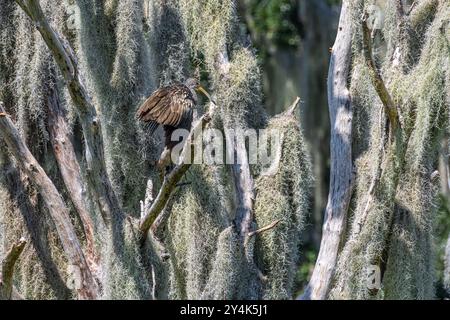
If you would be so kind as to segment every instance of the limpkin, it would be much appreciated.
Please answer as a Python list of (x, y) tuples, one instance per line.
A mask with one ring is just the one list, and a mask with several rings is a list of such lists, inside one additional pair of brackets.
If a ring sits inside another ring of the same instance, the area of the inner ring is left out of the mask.
[(137, 118), (149, 124), (151, 135), (161, 125), (163, 126), (165, 138), (165, 147), (163, 152), (157, 165), (161, 169), (167, 165), (170, 160), (171, 149), (183, 140), (172, 141), (171, 137), (173, 132), (177, 129), (185, 129), (190, 131), (193, 118), (193, 110), (198, 101), (197, 91), (203, 93), (208, 99), (214, 103), (207, 91), (201, 86), (197, 80), (193, 78), (189, 78), (183, 83), (178, 83), (157, 89), (139, 108), (136, 114)]

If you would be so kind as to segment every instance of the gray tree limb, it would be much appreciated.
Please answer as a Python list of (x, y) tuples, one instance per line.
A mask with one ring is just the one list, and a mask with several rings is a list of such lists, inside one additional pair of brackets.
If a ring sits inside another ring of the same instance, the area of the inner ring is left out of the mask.
[(102, 132), (100, 121), (97, 116), (97, 112), (89, 96), (78, 71), (77, 61), (72, 49), (69, 46), (54, 30), (49, 24), (41, 8), (38, 0), (16, 0), (16, 2), (27, 14), (34, 23), (51, 52), (60, 70), (75, 106), (82, 128), (85, 141), (88, 183), (98, 209), (106, 222), (123, 217), (123, 213), (120, 207), (119, 202), (113, 190), (108, 176), (106, 170)]
[(0, 300), (10, 300), (13, 295), (13, 278), (14, 268), (17, 261), (24, 249), (27, 242), (23, 237), (18, 242), (13, 244), (9, 251), (7, 252), (5, 257), (2, 262), (1, 266), (0, 289)]
[(343, 0), (338, 31), (335, 43), (332, 49), (328, 78), (328, 100), (331, 124), (331, 155), (330, 188), (323, 226), (323, 233), (318, 257), (309, 283), (301, 299), (325, 299), (329, 291), (332, 279), (335, 271), (340, 244), (345, 230), (348, 209), (352, 193), (353, 179), (352, 148), (352, 110), (351, 99), (348, 87), (348, 83), (351, 67), (351, 58), (352, 36), (353, 32), (351, 11), (349, 5), (351, 0)]
[(189, 155), (191, 160), (193, 159), (192, 155), (194, 147), (194, 133), (204, 128), (210, 121), (214, 111), (214, 104), (211, 104), (211, 110), (203, 115), (192, 129), (188, 137), (181, 153), (180, 161), (170, 173), (164, 177), (163, 183), (155, 199), (152, 203), (149, 209), (141, 219), (139, 226), (139, 228), (144, 238), (145, 238), (148, 231), (165, 207), (178, 183), (190, 167), (192, 161), (185, 161)]
[(81, 170), (71, 140), (70, 129), (65, 119), (64, 113), (60, 105), (56, 91), (53, 91), (48, 100), (48, 123), (50, 139), (60, 172), (69, 195), (76, 210), (80, 217), (86, 238), (86, 256), (91, 272), (98, 270), (99, 259), (99, 255), (95, 247), (94, 229), (94, 225), (89, 212), (86, 197), (86, 189), (81, 174)]
[(17, 163), (24, 173), (32, 180), (43, 199), (54, 223), (65, 252), (69, 263), (74, 271), (74, 276), (80, 281), (76, 289), (79, 299), (95, 299), (97, 295), (97, 287), (87, 264), (75, 231), (70, 219), (69, 212), (60, 194), (50, 179), (26, 146), (19, 133), (12, 122), (6, 114), (2, 103), (0, 103), (0, 131), (8, 149), (15, 159)]
[(444, 283), (447, 291), (450, 295), (450, 234), (449, 234), (447, 242), (445, 251), (445, 255), (444, 260), (445, 258), (444, 265), (445, 263), (444, 276)]

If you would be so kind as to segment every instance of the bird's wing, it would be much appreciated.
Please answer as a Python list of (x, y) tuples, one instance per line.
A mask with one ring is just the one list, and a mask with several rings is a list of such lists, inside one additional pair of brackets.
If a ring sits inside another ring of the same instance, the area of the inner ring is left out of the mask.
[(178, 126), (183, 121), (185, 121), (192, 116), (192, 109), (195, 103), (188, 88), (180, 85), (172, 85), (174, 86), (163, 87), (155, 91), (143, 104), (137, 111), (137, 117), (141, 120), (147, 122), (154, 121), (163, 125)]

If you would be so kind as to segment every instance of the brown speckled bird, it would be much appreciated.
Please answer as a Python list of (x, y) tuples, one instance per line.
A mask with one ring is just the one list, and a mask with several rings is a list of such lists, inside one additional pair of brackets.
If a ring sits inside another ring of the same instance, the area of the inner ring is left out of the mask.
[(193, 78), (189, 78), (183, 83), (179, 83), (159, 88), (141, 105), (136, 114), (137, 118), (145, 122), (149, 123), (150, 129), (152, 134), (162, 124), (165, 135), (165, 148), (158, 162), (158, 166), (163, 166), (167, 165), (167, 157), (170, 161), (170, 153), (173, 147), (183, 140), (175, 141), (171, 140), (172, 133), (177, 129), (185, 129), (190, 131), (193, 118), (193, 110), (199, 100), (196, 93), (198, 91), (204, 94), (208, 99), (212, 100), (210, 96), (205, 89), (201, 87), (197, 80)]

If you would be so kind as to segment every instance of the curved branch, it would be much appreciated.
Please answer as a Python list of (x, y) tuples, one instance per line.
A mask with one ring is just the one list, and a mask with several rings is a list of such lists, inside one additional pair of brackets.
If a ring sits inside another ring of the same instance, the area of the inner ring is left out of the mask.
[(33, 182), (44, 201), (51, 217), (54, 223), (68, 260), (80, 281), (80, 285), (76, 288), (79, 299), (95, 299), (97, 295), (97, 287), (87, 264), (69, 215), (69, 211), (66, 206), (62, 197), (51, 180), (29, 150), (12, 122), (6, 114), (2, 104), (0, 101), (0, 130), (2, 137), (11, 153), (19, 166), (23, 171)]
[(192, 129), (187, 139), (182, 151), (179, 164), (164, 178), (164, 181), (157, 195), (150, 208), (141, 219), (139, 227), (144, 239), (148, 231), (153, 223), (164, 209), (178, 183), (184, 175), (191, 165), (191, 161), (185, 161), (189, 151), (189, 153), (193, 152), (194, 142), (194, 133), (200, 130), (202, 130), (211, 119), (215, 108), (213, 104), (211, 104), (211, 110), (203, 115)]
[(256, 235), (274, 228), (282, 221), (279, 219), (274, 221), (273, 222), (266, 226), (251, 232), (249, 232), (248, 236), (251, 237)]
[(2, 264), (0, 283), (0, 300), (10, 300), (12, 296), (13, 290), (13, 279), (14, 267), (19, 257), (23, 251), (27, 242), (23, 237), (18, 242), (12, 245), (11, 249), (7, 252)]

